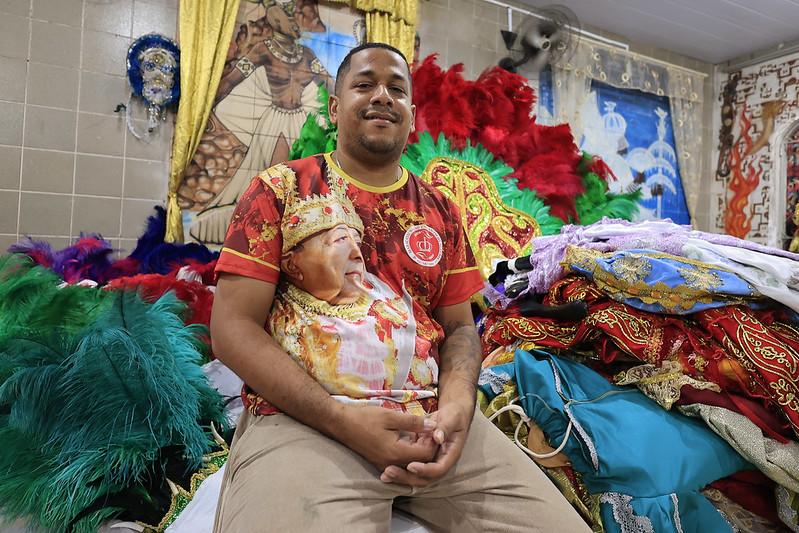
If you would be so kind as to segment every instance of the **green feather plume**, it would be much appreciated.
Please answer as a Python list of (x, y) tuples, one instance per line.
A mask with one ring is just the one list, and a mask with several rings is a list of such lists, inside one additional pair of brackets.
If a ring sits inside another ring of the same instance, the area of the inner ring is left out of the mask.
[(8, 427), (5, 418), (0, 416), (0, 440), (4, 447), (4, 453), (0, 455), (0, 471), (3, 475), (0, 485), (0, 499), (3, 503), (3, 513), (6, 519), (25, 518), (39, 530), (55, 533), (74, 531), (81, 533), (96, 532), (101, 523), (119, 513), (121, 509), (106, 508), (70, 526), (70, 517), (76, 517), (86, 508), (104, 497), (109, 492), (108, 488), (96, 482), (81, 486), (57, 484), (51, 471), (56, 463), (57, 449), (44, 450), (23, 431)]
[(474, 164), (482, 169), (494, 178), (501, 178), (513, 172), (512, 168), (504, 164), (502, 160), (497, 158), (480, 144), (472, 146), (471, 141), (467, 141), (466, 147), (462, 150), (456, 149), (441, 131), (437, 140), (433, 140), (432, 136), (428, 130), (420, 133), (418, 143), (408, 144), (402, 156), (401, 163), (403, 167), (417, 175), (421, 175), (430, 161), (437, 157), (447, 157), (456, 158)]
[(0, 255), (0, 342), (12, 335), (18, 335), (24, 331), (34, 332), (50, 330), (57, 327), (74, 335), (94, 317), (110, 304), (107, 293), (96, 288), (73, 285), (60, 286), (63, 281), (50, 267), (36, 266), (31, 258), (23, 254)]
[(582, 182), (585, 188), (585, 192), (575, 198), (575, 206), (581, 225), (589, 225), (599, 221), (604, 217), (632, 220), (633, 216), (639, 211), (638, 203), (643, 192), (639, 190), (630, 193), (620, 194), (611, 193), (607, 191), (608, 187), (606, 182), (595, 173), (589, 172), (583, 176)]
[(293, 143), (289, 156), (290, 160), (297, 159), (321, 153), (333, 151), (336, 147), (337, 131), (337, 126), (332, 124), (329, 118), (328, 107), (329, 94), (324, 85), (319, 85), (317, 100), (321, 105), (318, 109), (309, 113), (301, 130), (299, 138)]
[[(27, 516), (46, 531), (95, 531), (99, 523), (123, 510), (102, 505), (102, 499), (132, 488), (166, 469), (166, 449), (179, 448), (183, 469), (190, 472), (202, 466), (202, 455), (210, 451), (212, 439), (202, 426), (212, 423), (225, 426), (222, 398), (208, 383), (200, 365), (199, 338), (204, 326), (185, 326), (180, 317), (185, 305), (169, 292), (152, 305), (144, 302), (132, 291), (113, 291), (105, 293), (111, 304), (72, 336), (67, 328), (55, 328), (6, 339), (0, 346), (0, 367), (9, 375), (0, 388), (0, 425), (0, 441), (5, 446), (0, 463), (0, 500), (7, 516)], [(84, 512), (93, 503), (93, 511)]]

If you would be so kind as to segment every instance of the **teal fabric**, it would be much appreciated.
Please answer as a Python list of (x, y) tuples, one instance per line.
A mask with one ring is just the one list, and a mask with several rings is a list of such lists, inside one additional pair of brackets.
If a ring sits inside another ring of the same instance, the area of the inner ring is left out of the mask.
[[(636, 389), (616, 386), (588, 367), (568, 358), (537, 351), (533, 353), (517, 350), (514, 363), (488, 368), (495, 376), (507, 373), (515, 377), (524, 411), (549, 436), (552, 446), (560, 446), (571, 417), (574, 425), (563, 451), (581, 474), (590, 494), (603, 493), (602, 516), (607, 532), (636, 531), (668, 532), (673, 531), (731, 531), (726, 522), (699, 490), (711, 482), (742, 470), (755, 468), (701, 421), (664, 409)], [(496, 395), (488, 385), (482, 387), (489, 399)], [(484, 376), (480, 382), (488, 384), (493, 380)]]

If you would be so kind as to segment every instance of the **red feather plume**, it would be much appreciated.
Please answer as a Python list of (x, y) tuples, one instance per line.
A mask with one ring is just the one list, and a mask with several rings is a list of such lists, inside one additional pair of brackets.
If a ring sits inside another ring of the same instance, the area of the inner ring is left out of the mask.
[[(508, 176), (517, 179), (519, 187), (535, 190), (551, 208), (551, 213), (567, 222), (577, 217), (573, 198), (583, 192), (582, 177), (578, 169), (582, 157), (568, 125), (544, 126), (535, 123), (533, 112), (536, 96), (525, 78), (496, 67), (485, 70), (476, 81), (467, 81), (462, 76), (463, 64), (455, 64), (445, 72), (436, 63), (436, 53), (425, 59), (413, 72), (414, 102), (416, 109), (416, 131), (408, 141), (412, 143), (418, 142), (418, 132), (428, 131), (435, 140), (442, 131), (457, 149), (463, 149), (469, 141), (473, 145), (481, 144), (497, 158), (516, 170)], [(608, 173), (597, 172), (603, 179)]]

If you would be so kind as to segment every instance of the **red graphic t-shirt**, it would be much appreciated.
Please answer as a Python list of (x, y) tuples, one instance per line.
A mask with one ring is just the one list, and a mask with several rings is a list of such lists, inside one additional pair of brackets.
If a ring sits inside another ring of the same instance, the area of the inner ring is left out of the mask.
[[(336, 188), (344, 187), (364, 225), (362, 251), (367, 271), (387, 284), (399, 296), (405, 291), (411, 296), (418, 342), (429, 346), (428, 365), (438, 371), (438, 349), (444, 337), (443, 330), (432, 317), (434, 308), (463, 302), (482, 288), (483, 283), (465, 236), (458, 207), (432, 186), (404, 170), (397, 183), (386, 187), (373, 187), (359, 182), (348, 176), (325, 154), (276, 165), (255, 177), (237, 205), (216, 268), (217, 272), (227, 272), (250, 277), (277, 284), (280, 280), (280, 260), (282, 245), (280, 229), (286, 204), (293, 199), (328, 194), (334, 179)], [(272, 414), (275, 409), (245, 385), (243, 396), (245, 407), (255, 414)], [(426, 405), (427, 410), (435, 410), (434, 400)], [(428, 389), (435, 389), (436, 382)]]

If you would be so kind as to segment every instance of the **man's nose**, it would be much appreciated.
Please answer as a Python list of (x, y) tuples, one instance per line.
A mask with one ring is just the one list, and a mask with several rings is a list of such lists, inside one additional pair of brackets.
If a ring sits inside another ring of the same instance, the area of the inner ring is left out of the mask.
[(394, 102), (388, 87), (384, 84), (378, 83), (375, 87), (372, 97), (372, 103), (376, 103), (386, 105), (390, 105)]

